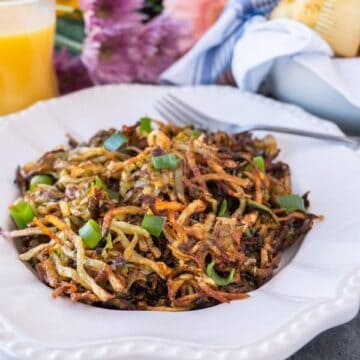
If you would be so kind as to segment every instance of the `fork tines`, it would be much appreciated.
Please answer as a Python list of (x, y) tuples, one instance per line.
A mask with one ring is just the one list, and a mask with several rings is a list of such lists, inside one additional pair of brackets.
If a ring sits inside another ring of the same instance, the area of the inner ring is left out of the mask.
[(181, 100), (175, 96), (171, 94), (167, 94), (162, 98), (155, 104), (155, 108), (159, 113), (165, 119), (179, 126), (183, 126), (190, 123), (200, 128), (206, 128), (210, 118), (206, 115), (197, 110)]

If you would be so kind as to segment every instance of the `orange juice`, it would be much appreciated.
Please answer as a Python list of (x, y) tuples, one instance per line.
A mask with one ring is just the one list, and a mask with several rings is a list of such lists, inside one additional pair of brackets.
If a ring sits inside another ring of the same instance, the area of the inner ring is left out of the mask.
[[(46, 7), (25, 5), (2, 7), (0, 1), (0, 115), (20, 110), (30, 105), (39, 100), (54, 97), (57, 93), (57, 86), (52, 61), (52, 56), (54, 40), (55, 21), (53, 13)], [(36, 1), (30, 3), (36, 3)]]

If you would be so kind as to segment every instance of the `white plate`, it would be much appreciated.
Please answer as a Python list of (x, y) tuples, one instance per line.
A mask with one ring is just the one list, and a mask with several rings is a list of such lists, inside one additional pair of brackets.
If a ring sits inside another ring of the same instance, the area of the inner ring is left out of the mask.
[[(326, 216), (324, 221), (317, 224), (305, 239), (295, 257), (268, 284), (253, 292), (248, 300), (238, 301), (202, 310), (178, 313), (112, 311), (75, 303), (66, 298), (53, 300), (49, 289), (37, 280), (33, 274), (19, 261), (13, 244), (0, 238), (0, 348), (22, 359), (155, 359), (199, 360), (268, 359), (281, 359), (290, 355), (322, 331), (350, 320), (359, 309), (360, 289), (360, 245), (358, 208), (360, 201), (360, 163), (356, 154), (344, 147), (302, 138), (277, 135), (282, 150), (281, 157), (292, 166), (294, 192), (301, 193), (311, 190), (312, 211)], [(0, 119), (0, 192), (1, 196), (0, 225), (9, 227), (7, 205), (16, 197), (16, 189), (13, 183), (14, 172), (17, 165), (33, 159), (53, 146), (66, 142), (65, 134), (70, 133), (80, 139), (86, 139), (98, 129), (134, 122), (143, 115), (157, 116), (152, 107), (154, 101), (170, 88), (138, 86), (112, 86), (93, 89), (48, 102), (41, 103), (22, 113)], [(210, 87), (193, 88), (171, 88), (174, 93), (212, 115), (249, 123), (265, 122), (333, 133), (340, 133), (335, 126), (311, 116), (298, 109), (230, 88)]]

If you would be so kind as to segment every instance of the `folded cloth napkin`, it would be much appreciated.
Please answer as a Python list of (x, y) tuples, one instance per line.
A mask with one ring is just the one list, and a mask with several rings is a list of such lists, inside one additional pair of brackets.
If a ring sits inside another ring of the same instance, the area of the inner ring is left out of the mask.
[(257, 15), (265, 15), (269, 13), (276, 4), (278, 0), (228, 0), (230, 1), (217, 21), (189, 52), (171, 67), (166, 72), (162, 74), (161, 79), (164, 83), (170, 83), (178, 85), (201, 84), (212, 84), (220, 81), (226, 72), (230, 70), (234, 47), (238, 40), (242, 36), (248, 20)]
[(344, 96), (350, 103), (360, 108), (360, 58), (348, 59), (339, 59), (333, 58), (333, 52), (326, 42), (314, 31), (301, 23), (286, 19), (268, 21), (265, 17), (276, 4), (278, 0), (230, 0), (222, 15), (212, 27), (187, 54), (161, 75), (161, 80), (165, 83), (180, 85), (205, 84), (220, 83), (231, 77), (236, 83), (238, 87), (255, 93), (271, 70), (275, 62), (288, 57), (300, 64), (315, 74)]

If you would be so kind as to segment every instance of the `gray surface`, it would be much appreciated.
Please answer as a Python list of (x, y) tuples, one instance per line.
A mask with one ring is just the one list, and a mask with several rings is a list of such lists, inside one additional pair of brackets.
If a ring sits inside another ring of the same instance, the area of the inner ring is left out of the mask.
[(358, 314), (356, 318), (351, 322), (342, 326), (334, 328), (320, 335), (288, 360), (360, 360), (360, 314)]

